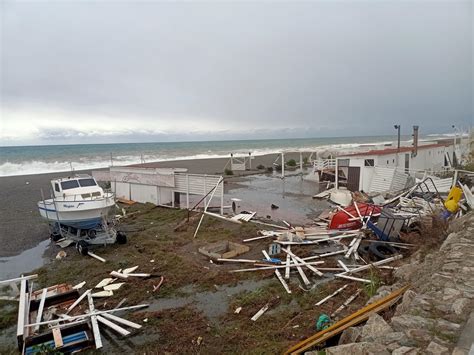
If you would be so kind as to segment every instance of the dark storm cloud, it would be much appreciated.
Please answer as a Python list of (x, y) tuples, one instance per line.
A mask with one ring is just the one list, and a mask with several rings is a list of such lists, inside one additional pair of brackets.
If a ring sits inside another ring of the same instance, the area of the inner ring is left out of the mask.
[[(472, 1), (350, 1), (205, 3), (189, 2), (22, 2), (4, 1), (1, 6), (2, 52), (2, 102), (3, 118), (10, 131), (15, 125), (16, 113), (21, 110), (23, 117), (47, 137), (52, 127), (42, 127), (44, 118), (35, 117), (36, 107), (74, 113), (87, 121), (89, 117), (107, 117), (103, 121), (123, 128), (122, 133), (133, 137), (138, 123), (146, 133), (138, 132), (135, 137), (146, 135), (160, 137), (167, 131), (190, 133), (190, 123), (211, 136), (221, 133), (230, 138), (233, 131), (255, 131), (269, 128), (272, 134), (293, 136), (296, 129), (302, 136), (344, 135), (393, 133), (392, 123), (420, 124), (427, 131), (448, 131), (452, 123), (472, 125), (473, 101), (472, 53), (473, 29)], [(78, 126), (64, 132), (81, 132), (80, 122), (75, 121)]]

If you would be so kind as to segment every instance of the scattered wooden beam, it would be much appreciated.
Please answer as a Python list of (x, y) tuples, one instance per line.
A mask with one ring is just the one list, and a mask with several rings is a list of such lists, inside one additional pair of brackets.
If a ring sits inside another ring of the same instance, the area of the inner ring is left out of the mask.
[(38, 276), (37, 274), (33, 274), (31, 275), (27, 275), (16, 278), (6, 280), (2, 280), (0, 281), (0, 285), (5, 284), (9, 284), (13, 282), (18, 282), (24, 280), (36, 279)]
[(255, 322), (256, 321), (268, 310), (269, 306), (269, 304), (267, 304), (259, 310), (251, 319), (251, 320)]
[(330, 317), (333, 318), (340, 312), (344, 309), (352, 302), (356, 299), (361, 292), (363, 290), (359, 289), (351, 296), (339, 307), (332, 313)]
[(363, 308), (335, 323), (329, 327), (298, 343), (286, 351), (285, 354), (301, 354), (319, 344), (324, 342), (341, 333), (346, 329), (359, 324), (367, 320), (372, 314), (381, 312), (397, 302), (403, 294), (410, 286), (406, 286), (379, 300)]
[(92, 257), (102, 262), (106, 262), (106, 259), (103, 258), (89, 251), (88, 252), (87, 254)]
[[(91, 289), (88, 289), (70, 306), (68, 308), (66, 312), (67, 315), (72, 309), (73, 309), (86, 297), (88, 297), (88, 295), (91, 291)], [(37, 322), (39, 322), (38, 320)]]
[[(78, 319), (82, 319), (98, 315), (106, 314), (116, 312), (127, 310), (137, 309), (146, 307), (150, 306), (147, 304), (143, 304), (139, 305), (131, 306), (128, 307), (116, 308), (108, 310), (102, 311), (97, 311), (70, 317), (67, 319), (70, 321)], [(44, 325), (56, 323), (62, 320), (58, 319), (54, 319), (54, 320), (39, 322), (41, 323), (33, 323), (25, 325), (25, 327), (32, 327), (38, 325)]]
[(335, 277), (342, 278), (354, 281), (358, 281), (366, 283), (370, 283), (371, 281), (367, 279), (359, 278), (343, 274), (336, 274)]
[(96, 349), (99, 349), (103, 347), (102, 341), (100, 333), (97, 319), (97, 315), (94, 315), (95, 311), (94, 302), (93, 304), (93, 299), (90, 292), (87, 295), (88, 299), (89, 309), (91, 316), (91, 321), (92, 327), (95, 343)]
[(53, 338), (54, 340), (55, 348), (58, 348), (63, 346), (63, 339), (62, 337), (60, 328), (57, 327), (52, 329)]
[(339, 260), (337, 261), (339, 265), (341, 265), (342, 268), (346, 271), (350, 271), (348, 267), (346, 266), (342, 260)]
[(305, 262), (304, 260), (297, 256), (289, 250), (284, 248), (282, 248), (283, 251), (291, 256), (295, 261), (303, 264), (309, 269), (315, 273), (319, 276), (323, 276), (323, 272), (322, 274), (319, 270)]
[[(299, 274), (305, 284), (305, 285), (309, 286), (311, 283), (302, 269), (300, 265), (294, 257), (290, 255), (291, 258), (293, 263), (296, 267)], [(307, 266), (306, 262), (304, 265), (305, 266)]]
[[(291, 290), (289, 288), (287, 284), (283, 278), (279, 270), (277, 269), (276, 268), (274, 272), (277, 277), (285, 289), (288, 294), (291, 294)], [(265, 250), (262, 250), (263, 255), (264, 255), (267, 260), (271, 260), (270, 256), (268, 254)]]
[(123, 336), (126, 336), (130, 334), (130, 332), (122, 327), (99, 315), (98, 317), (97, 315), (97, 320), (115, 331)]
[(115, 315), (106, 313), (106, 314), (101, 315), (105, 318), (109, 318), (107, 319), (117, 322), (135, 329), (139, 329), (142, 328), (142, 325), (138, 324), (120, 317), (116, 316)]
[[(244, 272), (250, 271), (267, 270), (285, 268), (288, 266), (284, 265), (272, 265), (270, 266), (266, 266), (253, 268), (232, 270), (228, 272), (231, 272), (229, 273)], [(291, 267), (295, 267), (308, 265), (318, 265), (324, 263), (324, 261), (318, 261), (316, 262), (311, 262), (303, 264), (293, 263), (289, 266)]]
[(341, 292), (346, 288), (347, 288), (348, 284), (345, 285), (338, 289), (334, 292), (328, 296), (324, 298), (315, 304), (316, 306), (320, 306), (321, 305), (325, 302), (331, 298), (335, 296)]
[[(41, 320), (43, 312), (45, 302), (47, 293), (47, 288), (43, 288), (41, 296), (40, 302), (37, 313), (36, 322), (41, 322)], [(35, 327), (33, 329), (34, 333), (35, 332), (39, 330), (39, 326)]]

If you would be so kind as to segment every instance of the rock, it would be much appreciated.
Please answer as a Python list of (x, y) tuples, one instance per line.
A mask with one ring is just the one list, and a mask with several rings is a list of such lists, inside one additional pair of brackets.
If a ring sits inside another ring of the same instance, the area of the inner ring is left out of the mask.
[(410, 306), (412, 302), (415, 298), (417, 296), (416, 292), (415, 292), (411, 290), (408, 290), (404, 293), (401, 304), (397, 306), (397, 313), (403, 313), (408, 311)]
[(414, 315), (407, 315), (406, 314), (402, 315), (393, 317), (391, 323), (393, 328), (398, 331), (404, 331), (408, 329), (428, 329), (429, 327), (434, 325), (434, 321), (429, 319)]
[(369, 318), (367, 322), (362, 329), (361, 337), (362, 341), (367, 341), (372, 340), (377, 337), (385, 335), (394, 331), (392, 329), (382, 317), (377, 314), (372, 314)]
[(357, 341), (360, 336), (362, 332), (362, 328), (360, 327), (351, 327), (343, 331), (339, 340), (338, 345), (341, 345), (358, 342)]
[(393, 349), (392, 355), (413, 355), (418, 354), (420, 353), (420, 349), (418, 348), (403, 346), (399, 348), (394, 350)]
[(427, 329), (409, 329), (405, 331), (405, 334), (410, 338), (415, 340), (420, 343), (428, 344), (432, 339), (432, 337)]
[(390, 353), (383, 345), (375, 343), (363, 342), (358, 343), (354, 343), (342, 345), (337, 346), (328, 348), (325, 349), (326, 355), (345, 355), (349, 354), (354, 355), (389, 355)]
[(470, 304), (470, 300), (466, 298), (457, 298), (452, 305), (451, 309), (458, 315), (461, 315), (465, 313), (471, 309)]
[(432, 341), (425, 350), (426, 354), (439, 355), (445, 355), (449, 354), (449, 350), (448, 348), (438, 344), (436, 342)]

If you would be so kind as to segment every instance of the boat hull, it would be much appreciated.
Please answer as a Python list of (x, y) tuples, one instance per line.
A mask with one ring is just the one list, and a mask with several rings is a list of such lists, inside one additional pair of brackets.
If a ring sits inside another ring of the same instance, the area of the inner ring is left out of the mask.
[(38, 202), (38, 208), (42, 217), (51, 223), (59, 223), (63, 225), (73, 227), (79, 229), (92, 229), (100, 225), (101, 225), (103, 218), (106, 217), (111, 207), (115, 205), (115, 202), (113, 198), (104, 198), (100, 199), (94, 200), (70, 201), (59, 201), (51, 199)]
[[(363, 217), (372, 216), (376, 216), (380, 215), (382, 208), (379, 206), (369, 204), (359, 203), (357, 204), (359, 212), (358, 212), (354, 205), (344, 208), (344, 211), (339, 211), (333, 215), (329, 224), (329, 229), (348, 230), (358, 229), (362, 227), (362, 224), (359, 218), (358, 220), (359, 213)], [(349, 214), (357, 218), (355, 219), (348, 215)]]

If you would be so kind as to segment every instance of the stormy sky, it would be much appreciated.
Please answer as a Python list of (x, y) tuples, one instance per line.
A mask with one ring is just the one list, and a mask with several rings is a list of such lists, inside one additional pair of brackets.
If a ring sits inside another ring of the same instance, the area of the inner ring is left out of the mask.
[(314, 137), (394, 134), (393, 123), (400, 123), (407, 134), (414, 123), (420, 125), (422, 133), (452, 132), (451, 124), (467, 127), (473, 124), (473, 60), (473, 1), (385, 0), (309, 1), (305, 2), (237, 1), (208, 2), (190, 1), (22, 1), (0, 0), (0, 95), (0, 145), (232, 139)]

